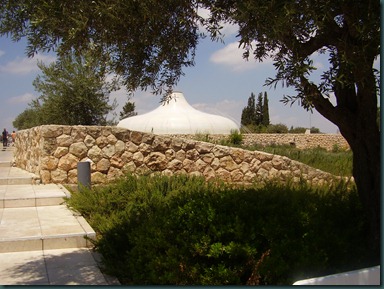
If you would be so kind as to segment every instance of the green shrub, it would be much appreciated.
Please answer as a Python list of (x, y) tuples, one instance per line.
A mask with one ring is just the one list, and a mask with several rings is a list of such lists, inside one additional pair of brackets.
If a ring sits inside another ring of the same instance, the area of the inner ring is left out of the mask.
[(281, 124), (270, 124), (267, 128), (266, 132), (269, 133), (288, 133), (288, 127), (286, 125), (279, 123)]
[(198, 132), (200, 133), (196, 133), (194, 139), (198, 141), (210, 142), (210, 138), (209, 133), (202, 133)]
[(310, 133), (314, 134), (319, 133), (321, 133), (319, 128), (313, 127), (310, 128)]
[(243, 133), (254, 133), (255, 131), (255, 126), (253, 125), (241, 125), (240, 132)]
[(368, 249), (365, 238), (366, 223), (355, 190), (347, 192), (343, 187), (316, 189), (304, 185), (295, 187), (270, 183), (263, 187), (238, 188), (220, 183), (205, 182), (202, 178), (182, 176), (167, 177), (161, 176), (126, 177), (114, 184), (72, 194), (67, 203), (82, 213), (99, 235), (95, 248), (102, 254), (106, 272), (118, 277), (123, 284), (213, 285), (236, 284), (255, 284), (288, 285), (299, 279), (318, 276), (360, 268), (368, 265), (366, 253)]
[(290, 130), (289, 128), (289, 133), (298, 134), (304, 134), (306, 132), (306, 128), (302, 127), (295, 127), (291, 126)]
[(250, 124), (245, 126), (243, 125), (240, 130), (241, 133), (266, 133), (267, 131), (268, 126), (262, 125), (258, 125)]
[(242, 134), (237, 130), (231, 130), (231, 132), (229, 138), (229, 142), (234, 145), (240, 145), (242, 143), (243, 137), (242, 139)]

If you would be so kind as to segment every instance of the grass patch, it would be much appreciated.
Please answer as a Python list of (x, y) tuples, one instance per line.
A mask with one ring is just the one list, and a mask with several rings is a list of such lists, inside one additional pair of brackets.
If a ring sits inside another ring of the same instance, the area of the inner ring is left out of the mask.
[(356, 269), (370, 265), (366, 235), (367, 225), (355, 189), (347, 190), (342, 186), (331, 188), (317, 188), (304, 185), (293, 186), (270, 183), (262, 187), (256, 186), (240, 188), (221, 183), (206, 182), (203, 178), (183, 176), (145, 176), (137, 177), (128, 175), (114, 183), (89, 190), (74, 192), (67, 202), (84, 216), (99, 236), (95, 244), (96, 248), (102, 255), (106, 272), (119, 278), (120, 282), (125, 285), (163, 284), (172, 285), (256, 285), (288, 285), (300, 279)]
[(301, 162), (310, 166), (332, 174), (337, 176), (352, 177), (353, 161), (353, 154), (351, 150), (346, 150), (340, 149), (336, 144), (331, 151), (328, 151), (324, 148), (318, 147), (316, 148), (300, 149), (290, 145), (266, 145), (268, 146), (258, 145), (246, 146), (242, 145), (242, 135), (236, 131), (232, 131), (229, 137), (216, 142), (214, 142), (210, 139), (209, 134), (197, 134), (194, 140), (216, 143), (227, 146), (240, 148), (253, 151), (256, 150), (278, 155), (285, 156), (293, 160)]
[(353, 156), (352, 151), (340, 150), (336, 148), (332, 151), (328, 151), (323, 148), (300, 149), (287, 145), (271, 145), (267, 146), (255, 146), (245, 148), (251, 150), (257, 150), (267, 152), (273, 154), (285, 156), (293, 160), (301, 162), (310, 166), (335, 175), (340, 176), (352, 176)]

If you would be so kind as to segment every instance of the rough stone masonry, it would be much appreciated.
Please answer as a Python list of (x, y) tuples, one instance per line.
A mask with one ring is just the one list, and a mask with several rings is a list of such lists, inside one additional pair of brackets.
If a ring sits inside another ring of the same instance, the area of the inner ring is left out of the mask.
[(230, 183), (244, 184), (274, 179), (297, 182), (301, 180), (314, 184), (327, 184), (339, 179), (331, 174), (321, 171), (285, 157), (257, 151), (249, 151), (180, 137), (163, 136), (139, 132), (112, 126), (77, 126), (45, 125), (18, 132), (15, 144), (14, 162), (16, 166), (37, 175), (42, 183), (77, 184), (77, 162), (91, 161), (91, 180), (93, 184), (105, 183), (129, 172), (134, 174), (161, 173), (165, 175), (184, 174), (203, 176), (208, 180), (220, 179)]

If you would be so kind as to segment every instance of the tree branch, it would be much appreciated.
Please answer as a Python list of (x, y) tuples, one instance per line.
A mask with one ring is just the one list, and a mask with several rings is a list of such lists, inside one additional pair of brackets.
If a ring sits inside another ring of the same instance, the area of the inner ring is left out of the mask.
[(348, 120), (352, 119), (351, 113), (346, 109), (338, 106), (334, 106), (329, 100), (323, 96), (316, 85), (312, 83), (306, 78), (303, 76), (300, 78), (304, 93), (308, 99), (314, 106), (317, 111), (326, 118), (336, 125), (342, 130), (347, 127), (353, 124)]

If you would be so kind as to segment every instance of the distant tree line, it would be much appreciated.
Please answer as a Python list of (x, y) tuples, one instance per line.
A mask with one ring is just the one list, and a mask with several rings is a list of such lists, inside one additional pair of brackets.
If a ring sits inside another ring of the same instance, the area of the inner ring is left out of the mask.
[[(269, 111), (268, 98), (267, 92), (259, 93), (256, 102), (255, 94), (252, 92), (250, 97), (248, 98), (248, 102), (247, 106), (243, 108), (241, 118), (241, 132), (246, 133), (305, 133), (308, 128), (300, 127), (294, 127), (292, 126), (289, 130), (286, 125), (281, 123), (277, 124), (271, 124), (270, 121)], [(312, 133), (320, 133), (319, 129), (311, 126), (310, 131)]]
[(262, 126), (267, 127), (270, 123), (269, 113), (268, 100), (267, 92), (264, 92), (264, 99), (262, 93), (259, 93), (256, 104), (255, 94), (252, 92), (248, 100), (248, 105), (243, 109), (241, 117), (241, 125), (251, 127), (249, 128)]

